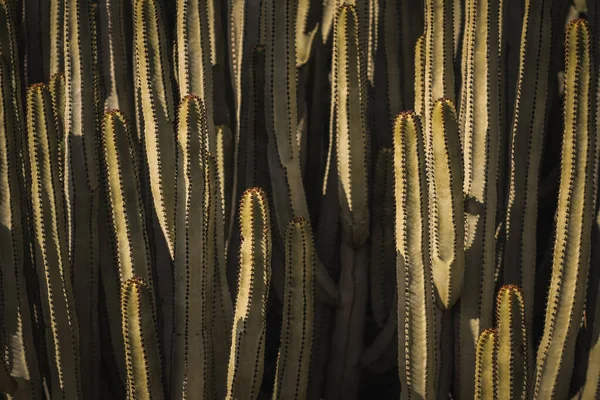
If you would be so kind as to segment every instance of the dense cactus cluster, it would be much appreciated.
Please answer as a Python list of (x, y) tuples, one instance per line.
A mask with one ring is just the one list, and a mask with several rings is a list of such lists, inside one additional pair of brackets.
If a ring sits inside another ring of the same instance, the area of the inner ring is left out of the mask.
[(58, 399), (352, 400), (365, 399), (600, 399), (600, 214), (598, 208), (600, 140), (600, 1), (589, 0), (0, 0), (0, 388), (3, 398), (19, 400)]

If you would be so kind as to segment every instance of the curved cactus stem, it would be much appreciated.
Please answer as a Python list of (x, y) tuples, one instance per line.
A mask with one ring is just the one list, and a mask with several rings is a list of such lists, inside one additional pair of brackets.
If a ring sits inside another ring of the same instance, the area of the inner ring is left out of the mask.
[(238, 281), (238, 293), (236, 301), (227, 384), (227, 400), (240, 399), (254, 399), (258, 394), (262, 380), (266, 330), (265, 317), (271, 273), (271, 236), (269, 208), (265, 192), (258, 188), (251, 188), (243, 194), (240, 204), (240, 224), (242, 240), (240, 250), (240, 267)]
[(427, 196), (424, 142), (419, 117), (410, 111), (397, 116), (394, 127), (394, 158), (395, 180), (396, 232), (398, 303), (398, 331), (399, 369), (403, 400), (413, 397), (436, 398), (436, 356), (437, 342), (436, 323), (434, 317), (434, 292), (428, 252)]
[(561, 164), (561, 174), (551, 280), (546, 313), (544, 331), (537, 356), (535, 380), (533, 395), (537, 398), (557, 397), (562, 398), (567, 397), (574, 359), (575, 341), (583, 313), (586, 283), (589, 269), (591, 242), (591, 229), (595, 207), (595, 169), (597, 165), (596, 134), (591, 106), (594, 87), (592, 85), (591, 32), (586, 20), (574, 20), (567, 28), (565, 44), (565, 89), (564, 114), (565, 120)]
[(515, 108), (512, 126), (507, 208), (505, 222), (506, 234), (504, 254), (503, 281), (508, 284), (514, 284), (520, 287), (523, 291), (527, 330), (531, 332), (532, 325), (535, 279), (539, 168), (541, 158), (547, 102), (551, 43), (551, 1), (527, 0), (525, 4), (521, 44)]
[[(295, 139), (297, 125), (296, 78), (294, 27), (296, 11), (295, 4), (273, 0), (267, 0), (266, 5), (266, 26), (267, 30), (266, 47), (266, 58), (265, 105), (267, 131), (269, 136), (268, 156), (274, 207), (279, 235), (283, 233), (287, 224), (296, 216), (310, 220), (301, 174), (299, 148)], [(336, 286), (323, 265), (317, 259), (316, 280), (328, 302), (336, 302), (338, 295)]]
[(213, 119), (213, 88), (211, 42), (211, 37), (209, 19), (209, 4), (212, 0), (177, 0), (176, 38), (177, 60), (177, 80), (179, 87), (179, 94), (182, 98), (188, 95), (194, 95), (200, 97), (203, 101), (207, 117), (208, 139), (209, 152), (213, 155), (217, 154), (215, 130)]
[(456, 112), (453, 102), (448, 99), (440, 99), (435, 102), (432, 114), (432, 136), (428, 159), (429, 210), (430, 248), (430, 254), (433, 279), (439, 303), (444, 310), (450, 309), (458, 299), (462, 291), (464, 274), (464, 215), (462, 186), (463, 182), (463, 171), (461, 145)]
[(176, 184), (173, 178), (176, 173), (176, 143), (173, 124), (175, 116), (171, 83), (171, 72), (168, 60), (166, 34), (163, 19), (163, 12), (157, 0), (134, 0), (134, 35), (136, 88), (138, 127), (143, 147), (146, 184), (150, 187), (146, 192), (150, 197), (148, 204), (152, 223), (156, 270), (160, 313), (162, 325), (160, 337), (162, 341), (165, 360), (165, 376), (170, 376), (170, 368), (174, 313), (173, 292), (173, 269), (175, 242)]
[(59, 180), (58, 167), (58, 139), (50, 94), (46, 86), (38, 84), (28, 88), (27, 99), (27, 107), (28, 147), (32, 185), (31, 189), (32, 195), (36, 269), (38, 269), (44, 318), (49, 325), (46, 338), (50, 364), (51, 390), (53, 395), (67, 399), (77, 399), (82, 398), (80, 375), (79, 340), (78, 323), (70, 277), (71, 275), (66, 233), (64, 229), (64, 199)]
[(273, 399), (307, 399), (312, 345), (314, 306), (314, 283), (315, 253), (312, 232), (308, 221), (301, 219), (294, 219), (289, 223), (285, 233), (286, 273), (284, 288), (284, 307), (281, 335), (281, 342), (277, 364), (277, 369), (273, 394)]
[(164, 399), (164, 393), (162, 385), (162, 372), (155, 306), (151, 290), (140, 277), (135, 275), (123, 283), (121, 296), (122, 300), (122, 322), (125, 347), (127, 374), (127, 396), (128, 400), (139, 399)]
[(463, 137), (464, 169), (463, 191), (466, 197), (465, 208), (465, 266), (463, 292), (456, 315), (457, 329), (455, 368), (457, 379), (455, 390), (461, 400), (473, 399), (473, 381), (475, 362), (475, 348), (480, 332), (493, 326), (494, 288), (494, 277), (496, 266), (496, 241), (497, 181), (501, 124), (500, 102), (502, 98), (499, 85), (500, 69), (499, 51), (489, 43), (499, 43), (499, 28), (502, 24), (503, 1), (484, 0), (468, 2), (464, 54), (464, 70), (459, 123)]
[(132, 122), (135, 118), (134, 109), (133, 82), (130, 78), (132, 70), (131, 41), (128, 37), (132, 33), (128, 21), (128, 7), (125, 0), (104, 0), (99, 3), (100, 10), (101, 32), (101, 39), (103, 74), (105, 98), (103, 105), (103, 110), (111, 110), (118, 109)]
[(480, 335), (477, 344), (475, 374), (475, 395), (474, 399), (481, 400), (499, 400), (498, 391), (498, 332), (493, 329), (486, 329)]
[(497, 297), (497, 307), (496, 312), (498, 340), (498, 399), (527, 399), (528, 390), (529, 364), (528, 332), (525, 323), (524, 297), (521, 289), (513, 285), (508, 285), (501, 288)]
[(0, 198), (0, 292), (2, 315), (2, 322), (0, 328), (0, 347), (2, 351), (1, 368), (7, 374), (3, 373), (2, 386), (20, 398), (42, 399), (41, 379), (38, 368), (37, 352), (34, 344), (33, 329), (26, 283), (25, 268), (27, 246), (23, 232), (29, 226), (23, 226), (23, 214), (27, 212), (27, 202), (20, 186), (22, 182), (19, 178), (22, 170), (19, 164), (21, 150), (21, 130), (17, 123), (13, 106), (10, 73), (3, 60), (0, 59), (0, 184), (2, 194)]
[(371, 286), (370, 295), (372, 313), (376, 323), (380, 327), (384, 326), (386, 319), (392, 314), (396, 314), (397, 292), (395, 275), (396, 257), (394, 223), (394, 178), (393, 149), (384, 148), (379, 151), (375, 166), (373, 190), (373, 215), (371, 229), (370, 285)]

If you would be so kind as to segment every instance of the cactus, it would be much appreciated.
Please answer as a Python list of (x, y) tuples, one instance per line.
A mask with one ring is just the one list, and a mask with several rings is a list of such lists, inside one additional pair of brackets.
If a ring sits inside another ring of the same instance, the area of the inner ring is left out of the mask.
[(398, 330), (399, 368), (403, 400), (417, 395), (423, 398), (436, 398), (436, 374), (437, 369), (435, 354), (437, 336), (434, 314), (433, 279), (431, 273), (429, 257), (426, 196), (425, 157), (424, 142), (419, 118), (415, 113), (401, 113), (394, 123), (394, 160), (395, 182), (398, 305)]
[(526, 399), (528, 391), (529, 365), (528, 342), (528, 333), (525, 322), (524, 301), (522, 291), (514, 285), (508, 285), (501, 288), (497, 297), (497, 307), (496, 311), (498, 344), (497, 356), (498, 360), (498, 398)]
[(465, 72), (461, 94), (460, 125), (463, 137), (464, 169), (463, 190), (466, 196), (465, 213), (465, 266), (463, 291), (457, 315), (458, 335), (455, 366), (458, 377), (458, 390), (460, 399), (469, 399), (473, 397), (471, 389), (475, 363), (475, 347), (480, 332), (492, 326), (495, 259), (495, 243), (497, 194), (496, 177), (498, 172), (500, 119), (498, 112), (500, 108), (499, 73), (500, 68), (498, 52), (489, 48), (488, 43), (498, 43), (498, 28), (502, 23), (502, 2), (488, 1), (468, 2), (465, 38)]
[(28, 211), (22, 204), (19, 175), (22, 169), (18, 167), (21, 149), (20, 130), (14, 117), (19, 114), (13, 112), (12, 95), (10, 75), (4, 62), (0, 60), (0, 185), (2, 192), (0, 199), (0, 221), (1, 233), (0, 264), (2, 311), (2, 325), (0, 332), (2, 353), (9, 363), (2, 359), (6, 379), (2, 379), (3, 385), (17, 391), (17, 397), (38, 398), (42, 396), (41, 379), (37, 364), (37, 353), (34, 342), (25, 274), (25, 250), (21, 245), (24, 230), (22, 214)]
[(596, 398), (599, 391), (598, 228), (600, 70), (594, 56), (600, 50), (598, 1), (488, 0), (174, 0), (0, 0), (0, 267), (0, 389), (7, 399), (75, 398), (280, 399), (432, 398), (479, 399)]
[(271, 234), (269, 208), (265, 193), (256, 187), (245, 192), (240, 203), (240, 225), (242, 241), (240, 247), (240, 267), (238, 279), (238, 294), (236, 300), (228, 374), (226, 399), (254, 399), (258, 394), (262, 378), (264, 366), (265, 336), (265, 325), (264, 321), (271, 275)]
[(28, 149), (30, 164), (29, 168), (32, 184), (31, 191), (32, 195), (36, 268), (39, 276), (44, 318), (49, 326), (46, 331), (50, 363), (51, 391), (53, 395), (68, 399), (82, 398), (79, 349), (79, 335), (78, 322), (71, 281), (71, 268), (64, 222), (64, 197), (58, 177), (58, 138), (50, 93), (46, 85), (38, 84), (30, 87), (27, 94), (27, 113)]
[(596, 176), (596, 134), (593, 124), (591, 103), (592, 85), (591, 33), (587, 21), (578, 19), (570, 23), (566, 31), (565, 48), (565, 92), (564, 109), (565, 121), (562, 152), (560, 186), (551, 279), (544, 330), (537, 357), (533, 396), (538, 397), (556, 396), (561, 399), (567, 395), (568, 386), (560, 383), (570, 380), (574, 359), (574, 349), (577, 332), (583, 313), (586, 283), (590, 259), (591, 235), (595, 197), (593, 190), (596, 186), (593, 181)]
[(123, 333), (125, 348), (127, 371), (127, 399), (164, 399), (164, 394), (162, 383), (162, 374), (158, 335), (153, 297), (150, 289), (139, 276), (134, 275), (122, 284), (122, 302), (121, 306)]
[(475, 395), (474, 399), (490, 399), (494, 400), (499, 399), (498, 392), (498, 334), (496, 330), (492, 329), (486, 329), (480, 335), (477, 344), (476, 356)]
[(285, 295), (281, 339), (281, 345), (277, 362), (277, 370), (273, 395), (273, 399), (287, 399), (291, 398), (302, 399), (307, 398), (313, 329), (314, 301), (314, 282), (315, 254), (311, 230), (308, 221), (301, 219), (294, 219), (288, 225), (285, 235), (286, 261), (286, 276), (284, 288)]
[(428, 158), (429, 215), (431, 268), (433, 273), (433, 280), (441, 307), (446, 310), (452, 307), (459, 297), (463, 286), (464, 264), (464, 215), (462, 190), (463, 170), (461, 155), (460, 137), (455, 109), (451, 100), (441, 99), (435, 102), (432, 114), (432, 135)]

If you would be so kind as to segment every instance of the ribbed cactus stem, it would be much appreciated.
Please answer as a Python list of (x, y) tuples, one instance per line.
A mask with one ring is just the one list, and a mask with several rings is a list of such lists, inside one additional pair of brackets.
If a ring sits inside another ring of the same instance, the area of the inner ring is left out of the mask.
[(377, 324), (382, 327), (389, 316), (391, 311), (396, 308), (395, 299), (396, 288), (395, 269), (396, 264), (395, 231), (394, 220), (395, 216), (394, 193), (394, 154), (393, 149), (385, 148), (379, 151), (375, 165), (375, 171), (373, 179), (373, 213), (371, 229), (370, 289), (372, 313)]
[(502, 22), (503, 2), (484, 0), (468, 2), (465, 38), (465, 66), (461, 96), (460, 127), (463, 138), (464, 170), (463, 191), (465, 195), (465, 266), (463, 292), (457, 314), (457, 342), (455, 351), (456, 391), (461, 400), (473, 399), (473, 381), (475, 362), (475, 348), (480, 332), (493, 326), (494, 290), (494, 280), (496, 265), (496, 240), (497, 182), (501, 120), (500, 64), (499, 55), (495, 44), (499, 42), (498, 32)]
[(424, 116), (425, 108), (425, 42), (425, 36), (421, 35), (418, 39), (415, 45), (414, 53), (415, 53), (414, 81), (415, 101), (414, 108), (415, 106), (415, 113), (421, 116)]
[(50, 30), (49, 34), (50, 40), (50, 61), (49, 70), (50, 76), (64, 72), (64, 18), (65, 4), (64, 0), (49, 0), (50, 18)]
[(402, 400), (414, 397), (427, 398), (436, 398), (436, 325), (434, 318), (434, 292), (429, 257), (427, 213), (427, 196), (424, 140), (418, 115), (411, 112), (404, 112), (397, 117), (394, 127), (394, 160), (395, 182), (397, 268), (398, 300), (398, 328), (399, 370), (402, 389)]
[(527, 399), (528, 390), (529, 366), (528, 332), (525, 323), (524, 297), (521, 289), (513, 285), (507, 285), (500, 289), (497, 297), (496, 320), (498, 339), (498, 398), (503, 399)]
[(46, 86), (38, 84), (28, 88), (27, 99), (27, 118), (29, 165), (32, 185), (31, 189), (32, 197), (36, 269), (39, 275), (43, 314), (48, 326), (46, 342), (50, 367), (50, 383), (53, 396), (69, 399), (82, 399), (80, 379), (79, 336), (78, 323), (70, 277), (71, 275), (66, 233), (64, 229), (64, 199), (59, 180), (58, 169), (58, 148), (56, 126), (50, 94)]
[(217, 162), (219, 181), (219, 188), (224, 218), (224, 226), (228, 228), (229, 224), (231, 191), (234, 165), (233, 160), (233, 135), (231, 129), (226, 125), (220, 125), (215, 128), (216, 153), (214, 153)]
[(119, 109), (129, 119), (133, 122), (135, 117), (134, 108), (133, 82), (130, 77), (132, 67), (131, 58), (127, 56), (132, 52), (131, 43), (128, 38), (132, 31), (130, 24), (126, 17), (128, 8), (127, 1), (123, 0), (104, 0), (99, 3), (100, 11), (101, 32), (100, 39), (102, 54), (103, 77), (105, 97), (102, 109), (107, 110)]
[(550, 61), (551, 39), (551, 2), (539, 0), (526, 0), (521, 43), (519, 69), (514, 117), (512, 125), (507, 209), (505, 223), (506, 233), (504, 257), (504, 282), (517, 285), (522, 289), (525, 309), (525, 316), (528, 330), (532, 329), (533, 307), (535, 290), (536, 240), (538, 200), (538, 180), (542, 149), (548, 91), (548, 73)]
[(97, 152), (97, 87), (95, 67), (94, 38), (91, 4), (83, 0), (69, 0), (64, 3), (65, 20), (64, 35), (69, 39), (64, 42), (66, 89), (67, 94), (65, 120), (66, 145), (64, 149), (64, 177), (63, 182), (67, 204), (68, 237), (74, 289), (81, 333), (80, 338), (82, 348), (87, 350), (81, 354), (82, 367), (87, 371), (82, 377), (83, 388), (85, 397), (91, 396), (98, 390), (100, 369), (100, 350), (98, 346), (98, 287), (99, 257), (97, 219), (99, 202)]
[(0, 60), (0, 186), (2, 194), (0, 198), (0, 274), (2, 278), (1, 293), (2, 322), (0, 326), (0, 335), (2, 354), (3, 373), (2, 386), (18, 397), (36, 399), (42, 396), (41, 380), (37, 363), (37, 352), (34, 344), (30, 306), (25, 277), (25, 252), (29, 246), (23, 243), (23, 230), (29, 227), (23, 225), (23, 214), (27, 212), (27, 202), (21, 190), (19, 177), (22, 170), (19, 164), (22, 138), (13, 110), (10, 74), (3, 60)]
[(143, 147), (146, 184), (150, 188), (144, 192), (150, 197), (147, 202), (152, 208), (149, 212), (152, 218), (154, 243), (156, 247), (155, 256), (158, 292), (160, 301), (157, 305), (161, 310), (162, 326), (161, 338), (165, 355), (165, 375), (170, 376), (170, 358), (173, 330), (173, 265), (175, 246), (176, 180), (176, 143), (173, 124), (175, 119), (170, 69), (167, 48), (168, 44), (163, 19), (163, 12), (157, 0), (134, 0), (134, 45), (136, 57), (134, 65), (137, 115), (139, 125), (138, 130)]
[(307, 26), (310, 8), (311, 8), (311, 0), (299, 0), (297, 8), (295, 28), (296, 46), (296, 65), (299, 67), (307, 63), (310, 57), (312, 48), (312, 44), (319, 27), (318, 23), (311, 31), (307, 31)]
[(309, 222), (301, 218), (292, 220), (288, 225), (285, 235), (286, 269), (285, 273), (283, 317), (280, 348), (277, 363), (277, 370), (273, 395), (273, 400), (284, 399), (306, 399), (308, 395), (308, 388), (313, 335), (314, 301), (314, 285), (315, 253), (312, 233)]
[(575, 344), (584, 306), (586, 282), (589, 268), (591, 244), (591, 229), (595, 207), (594, 182), (596, 163), (596, 134), (591, 106), (594, 87), (592, 83), (591, 32), (586, 20), (575, 20), (567, 27), (565, 45), (565, 74), (564, 125), (561, 165), (561, 173), (552, 268), (552, 274), (546, 312), (544, 331), (537, 355), (534, 398), (565, 398), (567, 394), (573, 365)]
[[(296, 139), (297, 119), (297, 81), (295, 33), (296, 3), (269, 0), (265, 2), (266, 33), (265, 69), (266, 75), (264, 90), (266, 124), (269, 137), (268, 144), (268, 156), (274, 207), (279, 235), (283, 234), (288, 223), (295, 217), (301, 217), (310, 220), (301, 173), (299, 147)], [(317, 259), (316, 280), (327, 299), (331, 301), (337, 297), (337, 288), (326, 270)]]
[(212, 300), (211, 296), (214, 276), (215, 253), (214, 236), (210, 229), (211, 219), (213, 224), (217, 216), (210, 214), (211, 210), (210, 203), (216, 201), (210, 194), (206, 173), (208, 134), (206, 110), (203, 103), (198, 97), (186, 96), (180, 104), (179, 110), (177, 142), (178, 146), (177, 187), (177, 199), (175, 253), (175, 329), (172, 359), (171, 398), (206, 398), (211, 396), (213, 382), (211, 374), (212, 367), (211, 342), (211, 316), (212, 308), (208, 306)]
[(102, 123), (102, 164), (103, 174), (106, 180), (106, 190), (107, 208), (113, 224), (113, 229), (111, 233), (115, 260), (118, 268), (121, 281), (125, 282), (135, 275), (140, 277), (152, 291), (153, 286), (150, 253), (147, 232), (145, 213), (141, 196), (141, 184), (139, 176), (139, 151), (137, 141), (133, 135), (129, 121), (121, 111), (113, 110), (106, 114)]
[(481, 400), (500, 400), (498, 388), (498, 332), (493, 329), (486, 329), (480, 335), (477, 344), (475, 373), (475, 394), (474, 399)]
[(211, 0), (177, 0), (176, 40), (178, 75), (179, 93), (182, 98), (188, 95), (195, 95), (200, 97), (203, 101), (207, 116), (208, 139), (209, 151), (214, 155), (216, 151), (215, 129), (213, 119), (213, 88), (212, 65), (209, 17), (208, 7)]
[(125, 347), (127, 374), (127, 400), (148, 399), (155, 399), (160, 400), (164, 398), (164, 393), (162, 385), (162, 372), (155, 306), (151, 290), (140, 277), (134, 275), (122, 284), (122, 322)]
[(232, 333), (232, 340), (227, 383), (227, 400), (256, 399), (261, 385), (264, 365), (265, 340), (266, 328), (265, 322), (267, 301), (271, 274), (271, 234), (269, 208), (265, 192), (258, 188), (251, 188), (242, 195), (239, 214), (240, 218), (241, 239), (240, 256), (240, 266), (238, 278), (238, 288)]
[(463, 179), (463, 171), (461, 145), (456, 112), (453, 102), (448, 99), (440, 99), (435, 102), (432, 115), (432, 136), (428, 159), (429, 212), (430, 246), (430, 253), (434, 284), (440, 305), (445, 310), (451, 308), (458, 299), (462, 291), (464, 272), (464, 202), (462, 189)]
[(363, 333), (367, 302), (368, 259), (369, 253), (367, 242), (370, 232), (369, 197), (368, 193), (369, 159), (369, 139), (366, 126), (366, 76), (360, 40), (358, 15), (355, 6), (346, 4), (338, 8), (334, 24), (334, 59), (332, 97), (335, 107), (331, 125), (335, 132), (337, 162), (338, 188), (342, 233), (340, 254), (341, 270), (339, 285), (340, 291), (340, 306), (337, 310), (333, 332), (331, 360), (328, 377), (327, 397), (353, 399), (357, 396), (360, 373), (360, 358), (363, 346)]

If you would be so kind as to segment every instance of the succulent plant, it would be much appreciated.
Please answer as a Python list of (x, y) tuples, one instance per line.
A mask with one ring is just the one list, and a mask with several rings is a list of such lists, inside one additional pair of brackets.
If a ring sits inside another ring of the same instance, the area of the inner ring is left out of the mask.
[(596, 1), (494, 0), (176, 0), (0, 0), (0, 391), (8, 399), (327, 399), (593, 399), (600, 394), (600, 229), (598, 200), (600, 155), (600, 66), (594, 55), (600, 53), (600, 3)]

